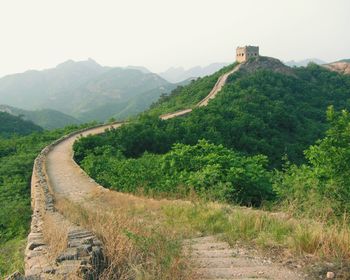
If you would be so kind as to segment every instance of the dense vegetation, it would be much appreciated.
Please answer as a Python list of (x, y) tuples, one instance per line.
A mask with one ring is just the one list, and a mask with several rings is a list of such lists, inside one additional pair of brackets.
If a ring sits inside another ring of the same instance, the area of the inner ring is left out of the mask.
[[(198, 80), (186, 87), (177, 89), (171, 96), (159, 101), (149, 113), (142, 116), (137, 121), (102, 135), (85, 138), (75, 144), (75, 158), (92, 177), (102, 184), (117, 190), (135, 193), (141, 191), (152, 195), (165, 193), (175, 196), (187, 196), (193, 191), (198, 195), (211, 199), (242, 203), (246, 205), (258, 205), (265, 200), (271, 200), (275, 195), (286, 204), (289, 199), (299, 205), (312, 199), (309, 184), (314, 183), (315, 188), (332, 193), (329, 197), (319, 191), (320, 201), (328, 197), (332, 202), (330, 207), (333, 213), (343, 213), (347, 208), (343, 205), (347, 196), (330, 189), (335, 187), (335, 175), (325, 183), (328, 187), (321, 187), (315, 176), (310, 176), (314, 169), (319, 172), (320, 168), (312, 167), (315, 163), (326, 168), (326, 163), (319, 163), (322, 153), (313, 146), (309, 147), (325, 135), (327, 128), (331, 127), (327, 135), (330, 135), (336, 126), (334, 121), (327, 122), (325, 111), (330, 104), (337, 109), (344, 108), (349, 110), (350, 86), (350, 78), (324, 69), (315, 64), (307, 67), (294, 69), (294, 75), (287, 75), (266, 70), (256, 71), (252, 74), (236, 74), (231, 76), (228, 83), (216, 99), (212, 100), (206, 108), (195, 109), (189, 116), (163, 121), (152, 115), (176, 108), (176, 103), (183, 104), (190, 93), (189, 89), (210, 89), (208, 78)], [(280, 171), (275, 175), (271, 168), (281, 169), (284, 161), (286, 172)], [(346, 178), (338, 184), (339, 191), (345, 188)], [(298, 192), (302, 185), (298, 185), (298, 178), (306, 184), (303, 190)], [(192, 102), (197, 103), (199, 95), (194, 94)], [(305, 165), (298, 166), (307, 161), (311, 161), (311, 167)], [(335, 157), (328, 153), (325, 159)], [(326, 171), (320, 176), (325, 180)], [(306, 159), (303, 152), (308, 149)], [(275, 193), (271, 191), (273, 182)], [(340, 160), (346, 160), (343, 156)]]
[[(265, 168), (267, 160), (264, 156), (245, 157), (220, 145), (211, 144), (204, 140), (200, 140), (196, 145), (175, 144), (169, 152), (163, 155), (158, 155), (146, 153), (141, 157), (136, 159), (127, 159), (117, 150), (110, 146), (96, 147), (81, 161), (82, 167), (103, 186), (110, 187), (119, 191), (136, 193), (141, 191), (148, 195), (159, 195), (164, 194), (175, 197), (188, 197), (192, 192), (204, 198), (229, 202), (242, 203), (246, 205), (259, 205), (262, 201), (272, 197), (272, 191), (269, 172)], [(89, 138), (84, 138), (76, 147), (78, 155), (84, 144), (89, 144)]]
[[(30, 202), (30, 180), (32, 171), (33, 161), (43, 147), (64, 135), (79, 128), (76, 126), (71, 126), (64, 129), (49, 131), (38, 131), (26, 136), (15, 135), (9, 138), (0, 137), (0, 203), (1, 207), (0, 216), (0, 276), (19, 268), (20, 263), (23, 261), (22, 250), (23, 240), (28, 232), (31, 215)], [(18, 131), (23, 128), (17, 127)]]
[(42, 131), (43, 129), (39, 126), (36, 125), (30, 121), (23, 120), (21, 117), (11, 115), (11, 114), (4, 112), (0, 112), (0, 137), (10, 137), (10, 136), (15, 134), (22, 135), (27, 135), (35, 131)]
[[(350, 77), (331, 72), (315, 65), (295, 70), (295, 77), (269, 71), (259, 71), (249, 75), (233, 75), (218, 97), (211, 101), (207, 107), (194, 110), (191, 114), (186, 117), (162, 121), (154, 114), (178, 109), (178, 104), (183, 104), (191, 90), (204, 88), (201, 94), (208, 93), (214, 80), (210, 83), (204, 78), (196, 81), (183, 89), (176, 90), (174, 94), (160, 102), (158, 106), (152, 109), (137, 122), (97, 138), (104, 143), (120, 148), (124, 155), (128, 157), (138, 157), (146, 151), (154, 153), (164, 153), (170, 150), (174, 143), (195, 144), (201, 139), (205, 139), (217, 145), (222, 144), (226, 147), (250, 155), (262, 154), (268, 157), (270, 167), (280, 167), (282, 163), (282, 157), (287, 156), (291, 162), (300, 163), (304, 161), (303, 151), (310, 145), (323, 136), (327, 128), (325, 112), (329, 105), (333, 105), (337, 109), (350, 109)], [(200, 97), (193, 93), (195, 104)]]
[(277, 174), (274, 186), (277, 193), (281, 201), (287, 206), (293, 207), (298, 213), (307, 214), (314, 217), (319, 215), (331, 216), (341, 216), (345, 213), (350, 213), (350, 146), (350, 114), (348, 111), (336, 112), (330, 107), (327, 114), (331, 126), (322, 140), (317, 141), (315, 145), (310, 146), (305, 152), (307, 163), (300, 166), (293, 164), (286, 166), (284, 171)]
[(117, 146), (113, 146), (99, 141), (104, 139), (100, 137), (91, 137), (83, 138), (74, 145), (76, 158), (90, 175), (103, 185), (119, 191), (137, 193), (141, 192), (147, 195), (163, 195), (175, 197), (188, 197), (195, 194), (205, 199), (222, 201), (257, 206), (267, 200), (275, 200), (280, 205), (289, 208), (293, 213), (330, 220), (329, 218), (339, 217), (350, 211), (350, 190), (349, 186), (350, 174), (350, 113), (345, 110), (341, 112), (335, 112), (333, 107), (329, 107), (327, 114), (330, 125), (325, 137), (308, 148), (305, 152), (307, 163), (298, 166), (289, 162), (285, 163), (283, 170), (272, 172), (266, 168), (267, 158), (261, 155), (251, 156), (244, 156), (221, 145), (210, 144), (205, 140), (200, 140), (196, 145), (175, 144), (166, 154), (154, 154), (147, 152), (137, 158), (127, 158)]

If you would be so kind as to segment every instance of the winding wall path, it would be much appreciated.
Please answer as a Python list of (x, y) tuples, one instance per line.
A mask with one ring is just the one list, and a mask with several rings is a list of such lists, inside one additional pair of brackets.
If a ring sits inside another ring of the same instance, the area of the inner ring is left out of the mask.
[[(207, 106), (210, 100), (215, 98), (218, 93), (226, 83), (228, 77), (239, 70), (242, 64), (239, 64), (236, 66), (230, 71), (224, 74), (219, 77), (216, 83), (208, 95), (202, 100), (198, 103), (197, 103), (195, 107), (198, 107)], [(169, 113), (161, 115), (160, 118), (164, 120), (170, 119), (176, 117), (187, 115), (188, 113), (192, 112), (192, 109), (184, 109), (171, 113)]]
[[(102, 132), (112, 125), (104, 125), (76, 133), (72, 133), (60, 139), (43, 149), (34, 162), (31, 184), (31, 199), (33, 212), (30, 231), (25, 252), (25, 279), (70, 279), (72, 274), (84, 279), (97, 279), (99, 274), (103, 270), (106, 263), (103, 252), (102, 242), (91, 232), (73, 224), (57, 211), (54, 206), (54, 194), (76, 201), (83, 198), (88, 192), (92, 190), (91, 181), (72, 159), (72, 146), (75, 140), (82, 135)], [(53, 256), (51, 244), (58, 246), (61, 241), (65, 243), (63, 251), (57, 256)], [(81, 180), (79, 186), (72, 182), (77, 182)], [(116, 123), (113, 127), (120, 125)], [(12, 279), (22, 279), (17, 277)], [(50, 242), (51, 237), (54, 241)]]
[(96, 183), (83, 172), (81, 168), (77, 165), (73, 159), (73, 151), (72, 147), (74, 143), (79, 137), (84, 136), (103, 133), (106, 129), (119, 127), (121, 124), (115, 125), (107, 125), (91, 129), (80, 134), (74, 135), (53, 148), (47, 156), (47, 160), (46, 164), (47, 172), (53, 192), (57, 195), (64, 197), (76, 202), (83, 200), (96, 189)]
[[(99, 188), (104, 189), (98, 185), (73, 161), (73, 144), (79, 137), (91, 134), (99, 134), (112, 127), (117, 129), (121, 124), (100, 126), (66, 136), (44, 149), (35, 161), (32, 179), (32, 201), (33, 213), (31, 231), (28, 237), (25, 262), (26, 267), (25, 271), (26, 279), (50, 279), (54, 275), (68, 275), (73, 272), (78, 273), (79, 277), (86, 279), (97, 279), (99, 271), (103, 269), (104, 261), (102, 244), (93, 233), (72, 224), (61, 215), (55, 211), (53, 194), (77, 202), (84, 201)], [(221, 258), (215, 260), (215, 252), (217, 244), (212, 240), (212, 247), (207, 240), (201, 244), (196, 243), (197, 252), (194, 257), (196, 262), (199, 258), (210, 258), (204, 263), (199, 261), (200, 271), (205, 274), (202, 278), (213, 279), (244, 279), (235, 277), (235, 271), (232, 265), (233, 260), (230, 252), (226, 250), (225, 261)], [(67, 228), (67, 236), (68, 248), (54, 261), (49, 258), (49, 248), (43, 234), (45, 226), (45, 217), (49, 217), (59, 224), (65, 224)], [(208, 96), (198, 103), (196, 107), (206, 106), (211, 99), (215, 98), (226, 82), (229, 75), (240, 69), (241, 64), (220, 77)], [(193, 109), (186, 109), (177, 112), (159, 116), (164, 120), (188, 114)], [(218, 270), (207, 271), (210, 267), (219, 265), (223, 261), (228, 265)], [(256, 274), (252, 275), (244, 275), (255, 277), (262, 276), (258, 279), (286, 279), (284, 278), (264, 278), (268, 275), (267, 271), (265, 275)], [(298, 279), (293, 277), (285, 271), (281, 270), (291, 279)], [(197, 251), (204, 246), (205, 250)]]

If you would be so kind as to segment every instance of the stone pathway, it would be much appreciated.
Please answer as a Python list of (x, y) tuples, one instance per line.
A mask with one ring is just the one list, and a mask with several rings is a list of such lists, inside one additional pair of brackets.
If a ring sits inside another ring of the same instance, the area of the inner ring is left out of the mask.
[(190, 258), (194, 264), (194, 270), (199, 280), (200, 279), (224, 280), (235, 279), (251, 279), (260, 280), (264, 279), (283, 280), (296, 280), (305, 279), (302, 275), (292, 270), (260, 257), (252, 256), (248, 251), (241, 248), (231, 248), (227, 242), (218, 241), (215, 237), (211, 236), (190, 239), (185, 241), (185, 253), (190, 254)]

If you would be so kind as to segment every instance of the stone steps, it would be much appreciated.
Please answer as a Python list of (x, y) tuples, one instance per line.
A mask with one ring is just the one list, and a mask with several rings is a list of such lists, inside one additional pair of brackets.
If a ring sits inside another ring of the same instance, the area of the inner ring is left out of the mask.
[(240, 250), (236, 250), (230, 247), (228, 243), (219, 241), (213, 236), (209, 236), (205, 237), (200, 237), (184, 241), (184, 254), (189, 256), (193, 263), (194, 271), (198, 279), (218, 280), (241, 279), (239, 280), (250, 279), (261, 280), (265, 279), (284, 280), (298, 280), (305, 279), (293, 271), (281, 266), (257, 257), (247, 257), (247, 254)]

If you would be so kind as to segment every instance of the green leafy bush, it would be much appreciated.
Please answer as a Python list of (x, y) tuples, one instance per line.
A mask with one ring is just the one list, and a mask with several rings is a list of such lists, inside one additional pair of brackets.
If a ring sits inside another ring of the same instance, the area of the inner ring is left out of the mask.
[[(247, 205), (258, 205), (264, 200), (271, 199), (273, 195), (270, 180), (270, 174), (266, 169), (267, 161), (266, 157), (260, 155), (252, 157), (243, 156), (220, 145), (211, 144), (204, 140), (200, 140), (196, 145), (175, 144), (169, 152), (163, 155), (158, 155), (147, 153), (136, 159), (130, 158), (125, 158), (121, 151), (114, 149), (110, 146), (96, 147), (80, 162), (87, 173), (103, 185), (119, 191), (136, 193), (141, 190), (149, 195), (159, 195), (164, 194), (176, 197), (186, 197), (193, 191), (204, 198), (241, 203)], [(88, 137), (75, 144), (75, 149), (80, 152), (82, 147), (91, 141)]]
[(278, 173), (274, 187), (280, 198), (290, 205), (294, 205), (300, 212), (309, 213), (313, 215), (334, 215), (339, 216), (350, 212), (350, 135), (350, 115), (348, 111), (344, 110), (339, 113), (335, 112), (332, 106), (328, 110), (327, 115), (330, 126), (326, 133), (326, 137), (322, 139), (305, 151), (306, 158), (308, 162), (300, 167), (293, 165), (287, 167), (284, 173)]

